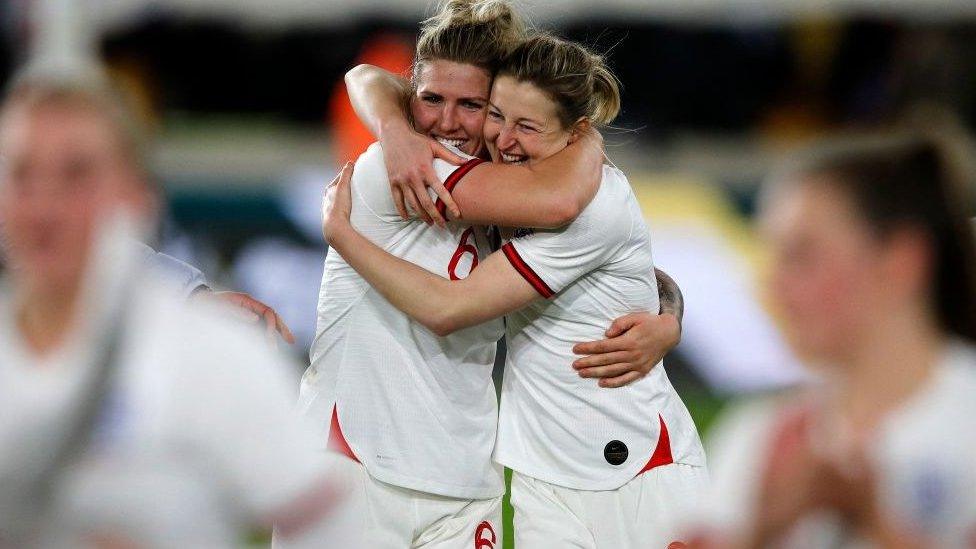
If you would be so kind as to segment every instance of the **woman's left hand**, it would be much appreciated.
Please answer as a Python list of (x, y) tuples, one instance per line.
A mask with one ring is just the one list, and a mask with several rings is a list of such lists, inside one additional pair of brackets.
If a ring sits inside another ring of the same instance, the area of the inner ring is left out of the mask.
[(341, 233), (342, 229), (350, 226), (351, 204), (351, 196), (350, 183), (354, 167), (353, 162), (347, 162), (339, 173), (326, 189), (323, 199), (322, 210), (322, 227), (323, 235), (327, 243), (333, 245)]
[(574, 354), (589, 355), (574, 361), (573, 366), (582, 378), (599, 378), (599, 386), (607, 388), (621, 387), (645, 377), (680, 340), (681, 327), (676, 317), (670, 314), (632, 313), (616, 319), (606, 333), (607, 339), (592, 342), (576, 344), (573, 349)]

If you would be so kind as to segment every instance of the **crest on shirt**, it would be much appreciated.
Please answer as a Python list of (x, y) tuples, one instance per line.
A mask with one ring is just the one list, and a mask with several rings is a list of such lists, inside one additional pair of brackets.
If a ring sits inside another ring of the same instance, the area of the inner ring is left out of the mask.
[(534, 234), (535, 230), (531, 228), (515, 228), (513, 238), (520, 238), (528, 236)]

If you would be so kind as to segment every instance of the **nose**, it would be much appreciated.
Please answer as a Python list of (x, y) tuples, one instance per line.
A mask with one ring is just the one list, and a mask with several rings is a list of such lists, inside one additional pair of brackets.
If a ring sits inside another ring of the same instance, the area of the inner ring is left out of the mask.
[(450, 106), (446, 105), (443, 109), (441, 115), (438, 126), (439, 130), (444, 133), (451, 133), (457, 129), (457, 118), (455, 115), (454, 109)]
[(507, 126), (503, 126), (496, 141), (496, 145), (499, 150), (504, 150), (509, 148), (517, 142), (514, 133), (514, 128), (506, 125)]

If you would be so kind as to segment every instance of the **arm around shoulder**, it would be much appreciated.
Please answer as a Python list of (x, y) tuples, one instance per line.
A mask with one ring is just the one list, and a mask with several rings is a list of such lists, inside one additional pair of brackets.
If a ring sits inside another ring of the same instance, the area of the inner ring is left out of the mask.
[(494, 163), (484, 163), (465, 176), (463, 185), (457, 187), (453, 194), (465, 221), (474, 224), (492, 224), (506, 226), (553, 229), (565, 226), (579, 216), (596, 194), (602, 180), (604, 158), (601, 141), (596, 137), (585, 137), (556, 154), (537, 163), (525, 166)]

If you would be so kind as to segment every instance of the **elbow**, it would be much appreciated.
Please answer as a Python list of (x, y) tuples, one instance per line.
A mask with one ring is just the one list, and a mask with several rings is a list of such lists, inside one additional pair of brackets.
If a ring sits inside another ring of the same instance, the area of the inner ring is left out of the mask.
[(449, 315), (441, 314), (424, 323), (426, 327), (439, 337), (446, 337), (463, 328), (463, 326)]
[(550, 228), (559, 228), (569, 224), (577, 218), (582, 211), (583, 207), (577, 200), (564, 197), (553, 205), (552, 217), (550, 221)]
[(344, 81), (347, 87), (358, 82), (362, 82), (368, 75), (373, 68), (371, 65), (365, 64), (359, 64), (345, 73), (344, 77)]
[(450, 335), (457, 331), (467, 327), (462, 318), (460, 311), (450, 304), (452, 300), (446, 300), (448, 301), (435, 308), (430, 317), (426, 321), (422, 322), (428, 329), (438, 336), (445, 337)]

